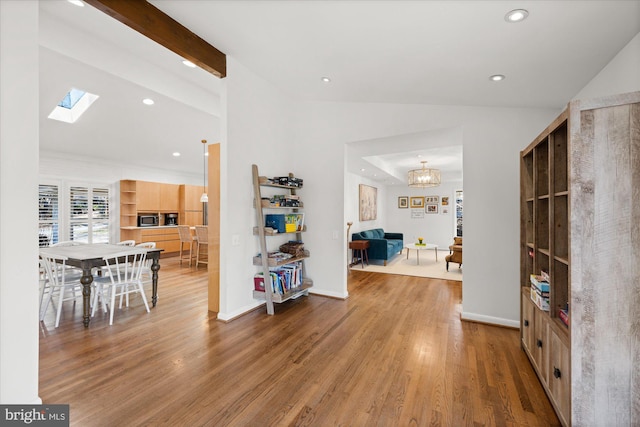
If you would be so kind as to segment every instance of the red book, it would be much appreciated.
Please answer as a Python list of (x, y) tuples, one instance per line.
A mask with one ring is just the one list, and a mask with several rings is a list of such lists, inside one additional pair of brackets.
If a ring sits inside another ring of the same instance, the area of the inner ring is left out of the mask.
[(559, 316), (563, 323), (568, 326), (569, 324), (569, 316), (567, 311), (563, 309), (560, 309), (559, 312)]

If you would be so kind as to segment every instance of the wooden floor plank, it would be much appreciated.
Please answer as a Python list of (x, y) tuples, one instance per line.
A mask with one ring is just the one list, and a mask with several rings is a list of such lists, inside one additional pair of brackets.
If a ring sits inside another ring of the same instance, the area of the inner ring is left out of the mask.
[(345, 301), (312, 295), (276, 306), (276, 316), (267, 316), (261, 308), (228, 323), (219, 322), (207, 312), (207, 276), (205, 268), (180, 267), (176, 257), (161, 259), (159, 301), (147, 314), (139, 300), (133, 298), (130, 307), (115, 311), (114, 324), (109, 327), (107, 314), (97, 313), (88, 329), (83, 328), (81, 303), (65, 303), (60, 328), (54, 328), (54, 310), (48, 311), (40, 330), (40, 395), (45, 403), (70, 403), (71, 426), (201, 426), (275, 426), (376, 425), (423, 426), (560, 425), (518, 342), (518, 331), (460, 321), (461, 282), (361, 272), (349, 273), (349, 298)]

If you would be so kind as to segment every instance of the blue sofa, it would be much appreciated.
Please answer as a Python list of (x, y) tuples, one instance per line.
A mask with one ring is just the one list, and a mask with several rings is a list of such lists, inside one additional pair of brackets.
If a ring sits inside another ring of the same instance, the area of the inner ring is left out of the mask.
[(368, 259), (372, 259), (383, 260), (386, 267), (387, 261), (397, 254), (402, 252), (404, 246), (402, 233), (385, 233), (383, 229), (379, 228), (377, 229), (365, 230), (352, 234), (352, 241), (361, 240), (369, 240), (369, 247), (367, 250)]

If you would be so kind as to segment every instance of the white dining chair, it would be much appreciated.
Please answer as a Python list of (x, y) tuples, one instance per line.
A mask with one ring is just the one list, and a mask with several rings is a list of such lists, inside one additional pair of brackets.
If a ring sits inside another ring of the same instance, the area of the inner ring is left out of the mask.
[[(68, 257), (49, 253), (41, 249), (40, 252), (40, 261), (44, 271), (44, 276), (46, 291), (46, 298), (44, 287), (41, 297), (40, 321), (44, 320), (45, 314), (55, 295), (57, 299), (57, 303), (55, 329), (59, 326), (63, 302), (77, 299), (76, 291), (80, 291), (80, 295), (82, 295), (82, 285), (80, 281), (81, 274), (67, 268), (66, 263)], [(71, 296), (67, 296), (67, 292), (71, 292)], [(41, 306), (44, 302), (44, 307)]]
[[(137, 293), (140, 294), (147, 312), (150, 311), (141, 278), (142, 270), (145, 264), (147, 251), (145, 248), (140, 248), (134, 251), (131, 250), (104, 257), (103, 259), (110, 273), (105, 277), (99, 277), (95, 279), (96, 289), (94, 296), (92, 311), (93, 316), (100, 299), (105, 309), (105, 301), (108, 297), (109, 302), (110, 320), (109, 324), (112, 325), (113, 321), (115, 305), (115, 300), (117, 296), (124, 296), (126, 300), (126, 305), (129, 306), (129, 295)], [(122, 307), (122, 298), (119, 306)]]
[[(154, 260), (147, 259), (143, 267), (141, 276), (142, 278), (143, 285), (147, 284), (152, 283), (152, 273), (151, 266)], [(146, 248), (148, 249), (152, 249), (156, 248), (156, 242), (142, 242), (144, 243), (137, 244), (136, 247)]]
[(117, 242), (116, 245), (127, 246), (132, 246), (130, 247), (136, 246), (136, 244), (135, 240), (122, 240), (124, 241)]
[(49, 247), (57, 247), (72, 246), (76, 246), (88, 244), (86, 242), (74, 241), (61, 241), (50, 245)]

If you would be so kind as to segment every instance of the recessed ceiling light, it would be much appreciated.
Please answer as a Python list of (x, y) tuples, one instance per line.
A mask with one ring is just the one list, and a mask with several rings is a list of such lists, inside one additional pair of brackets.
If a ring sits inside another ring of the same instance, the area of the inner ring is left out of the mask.
[(505, 76), (500, 74), (496, 74), (489, 77), (490, 80), (493, 81), (498, 82), (496, 81), (501, 81), (505, 79)]
[(326, 83), (332, 82), (331, 81), (331, 79), (330, 78), (325, 76), (326, 77), (322, 77), (321, 80)]
[(178, 152), (175, 152), (171, 154), (175, 157), (178, 157), (182, 154)]
[(361, 168), (360, 171), (363, 172), (365, 171), (365, 168)]
[(186, 66), (191, 68), (195, 68), (197, 66), (192, 62), (186, 59), (181, 62)]
[(83, 7), (84, 7), (84, 2), (83, 2), (79, 0), (68, 0), (68, 2), (76, 6)]
[(144, 98), (142, 102), (146, 105), (153, 105), (154, 103), (154, 101), (153, 100), (149, 98)]
[(516, 9), (509, 12), (505, 15), (505, 20), (508, 22), (513, 23), (520, 22), (527, 18), (529, 14), (527, 10), (521, 9)]

